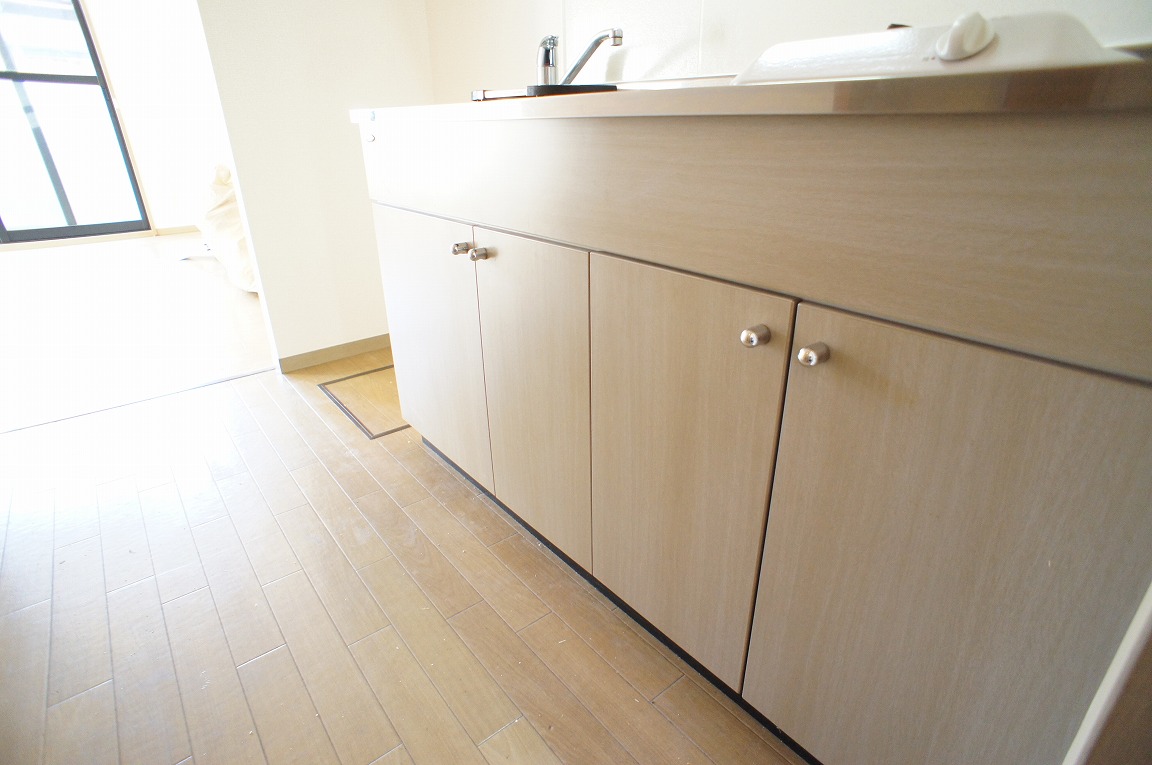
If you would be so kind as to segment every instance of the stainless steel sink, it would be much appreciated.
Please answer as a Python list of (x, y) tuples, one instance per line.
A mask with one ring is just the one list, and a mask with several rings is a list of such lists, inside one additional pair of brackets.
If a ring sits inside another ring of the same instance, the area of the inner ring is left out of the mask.
[(606, 92), (617, 91), (617, 86), (613, 84), (552, 84), (548, 85), (532, 85), (520, 89), (498, 90), (476, 90), (472, 92), (471, 101), (481, 101), (512, 98), (537, 97), (570, 94)]
[(473, 91), (471, 100), (476, 101), (558, 95), (573, 93), (608, 92), (619, 90), (667, 90), (700, 87), (713, 87), (731, 85), (735, 75), (727, 74), (657, 80), (618, 82), (614, 84), (570, 85), (535, 85), (518, 89), (496, 90), (479, 90)]

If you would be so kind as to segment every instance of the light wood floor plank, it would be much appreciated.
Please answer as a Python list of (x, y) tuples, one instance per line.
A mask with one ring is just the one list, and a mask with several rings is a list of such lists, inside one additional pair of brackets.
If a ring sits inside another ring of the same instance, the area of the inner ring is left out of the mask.
[(365, 436), (341, 410), (318, 387), (320, 383), (334, 378), (324, 375), (319, 377), (311, 373), (313, 368), (285, 374), (285, 379), (290, 383), (296, 392), (323, 421), (340, 441), (346, 445), (365, 441)]
[(425, 499), (431, 496), (427, 489), (418, 481), (386, 450), (376, 442), (365, 441), (348, 445), (349, 450), (377, 481), (395, 502), (403, 507)]
[(200, 459), (175, 466), (173, 472), (189, 524), (195, 526), (225, 516), (227, 512), (209, 468), (205, 462)]
[(52, 630), (48, 704), (52, 705), (110, 680), (112, 673), (101, 545), (98, 536), (56, 549), (54, 567), (52, 601)]
[(406, 429), (383, 435), (375, 441), (389, 454), (395, 456), (409, 452), (413, 449), (425, 449), (423, 435), (413, 427), (406, 427)]
[(790, 765), (804, 765), (804, 761), (775, 736), (747, 713), (721, 690), (637, 623), (621, 612), (618, 607), (613, 609), (638, 636), (647, 642), (669, 662), (678, 668), (685, 677), (691, 680), (712, 699), (716, 706), (742, 722), (747, 728), (774, 748)]
[[(444, 617), (447, 618), (481, 601), (479, 594), (405, 513), (386, 493), (380, 492), (357, 500), (357, 506), (373, 525), (400, 562)], [(430, 497), (425, 501), (435, 505), (439, 502)]]
[(501, 560), (538, 594), (541, 599), (611, 665), (650, 701), (682, 676), (681, 672), (634, 632), (625, 622), (625, 617), (594, 596), (538, 542), (516, 534), (490, 548)]
[[(98, 502), (94, 486), (83, 485), (63, 487), (57, 490), (55, 494), (54, 535), (54, 545), (58, 548), (99, 535), (100, 531)], [(0, 534), (0, 546), (4, 542)]]
[(49, 652), (50, 608), (47, 601), (0, 616), (0, 687), (0, 763), (39, 763), (42, 756), (45, 725), (45, 705)]
[(275, 619), (230, 519), (225, 517), (195, 527), (193, 533), (214, 602), (214, 609), (219, 615), (235, 667), (270, 651), (284, 643)]
[(208, 386), (205, 390), (207, 401), (212, 411), (216, 413), (219, 421), (234, 441), (238, 437), (260, 432), (260, 427), (243, 402), (230, 385), (226, 384)]
[(275, 514), (298, 507), (306, 502), (304, 496), (262, 431), (257, 431), (233, 436), (234, 441), (249, 471), (255, 480), (271, 512)]
[(304, 440), (332, 475), (339, 486), (349, 497), (354, 498), (378, 491), (381, 487), (362, 465), (351, 456), (343, 443), (296, 392), (290, 382), (278, 377), (264, 377), (262, 381), (269, 394), (291, 420)]
[(152, 559), (161, 601), (166, 602), (206, 586), (207, 582), (178, 490), (173, 482), (140, 493), (140, 503), (151, 550)]
[(297, 393), (332, 431), (335, 436), (346, 446), (356, 443), (368, 442), (367, 437), (356, 425), (319, 387), (319, 383), (307, 383), (303, 380), (289, 377), (290, 381)]
[(338, 764), (339, 760), (287, 647), (281, 647), (239, 667), (238, 673), (257, 727), (269, 765), (295, 764), (308, 765)]
[(485, 546), (440, 505), (433, 506), (429, 503), (419, 503), (404, 510), (428, 537), (461, 572), (492, 607), (516, 630), (534, 622), (549, 611), (547, 606)]
[[(333, 755), (364, 765), (453, 762), (469, 755), (422, 756), (393, 732), (386, 710), (404, 727), (420, 726), (425, 748), (458, 746), (495, 762), (634, 763), (612, 730), (652, 763), (675, 759), (627, 726), (670, 740), (690, 729), (718, 761), (770, 761), (764, 747), (782, 746), (762, 726), (539, 546), (461, 474), (424, 446), (414, 429), (370, 442), (315, 386), (319, 380), (296, 373), (285, 379), (226, 383), (0, 437), (0, 461), (17, 469), (0, 474), (0, 581), (9, 575), (41, 587), (37, 604), (0, 618), (0, 762), (56, 762), (119, 761), (193, 765), (191, 740), (211, 739), (227, 721), (208, 715), (202, 699), (190, 705), (187, 723), (171, 647), (178, 644), (182, 680), (198, 662), (209, 662), (209, 680), (232, 671), (227, 708), (245, 704), (254, 722), (247, 725), (271, 762), (333, 762)], [(379, 536), (386, 556), (357, 573), (297, 485), (281, 455), (320, 468), (321, 461), (301, 433), (313, 433), (331, 459), (353, 459), (384, 488), (350, 503), (344, 490), (334, 490)], [(227, 630), (242, 622), (222, 615), (229, 598), (214, 595), (231, 587), (247, 593), (261, 592), (283, 644), (234, 669), (239, 660), (262, 649), (256, 642), (233, 657)], [(526, 638), (558, 616), (568, 635), (547, 634), (557, 645), (530, 647), (464, 576), (490, 580), (483, 589), (516, 624), (524, 621), (492, 582), (494, 562), (556, 613), (521, 630)], [(146, 578), (119, 589), (71, 564), (119, 553)], [(348, 601), (367, 601), (379, 615), (352, 649), (331, 620)], [(96, 615), (105, 599), (112, 682), (85, 689), (85, 661), (101, 652)], [(660, 686), (644, 652), (615, 630), (622, 624), (683, 677), (649, 704), (644, 698)], [(381, 365), (366, 356), (330, 365), (327, 380)], [(243, 563), (237, 576), (197, 561), (209, 549)], [(563, 650), (578, 636), (592, 645), (570, 664), (536, 654)], [(288, 540), (279, 515), (305, 515), (304, 542)], [(5, 552), (40, 550), (39, 566), (23, 552), (10, 566)], [(295, 543), (314, 550), (311, 566), (296, 558)], [(261, 542), (271, 523), (282, 537), (279, 544)], [(176, 626), (170, 640), (161, 593)], [(112, 523), (102, 534), (99, 499)], [(178, 601), (199, 605), (178, 617)], [(32, 535), (41, 541), (29, 549), (18, 542)], [(442, 505), (410, 469), (446, 500)], [(65, 699), (69, 677), (80, 692)], [(40, 611), (39, 627), (21, 622)], [(645, 690), (634, 693), (621, 674)], [(330, 603), (316, 595), (322, 581)], [(23, 516), (32, 501), (43, 509)], [(607, 701), (613, 689), (627, 699)], [(389, 628), (388, 609), (400, 615)]]
[(154, 579), (148, 579), (108, 594), (108, 613), (111, 641), (119, 750), (123, 763), (174, 763), (192, 755), (160, 601)]
[(404, 570), (394, 557), (365, 568), (360, 573), (396, 628), (473, 741), (480, 742), (520, 716), (519, 711)]
[(350, 649), (404, 743), (406, 749), (417, 762), (484, 765), (484, 758), (393, 627), (379, 631), (352, 645)]
[(518, 533), (517, 529), (512, 526), (503, 511), (483, 502), (477, 495), (465, 498), (452, 499), (442, 503), (447, 510), (485, 546), (491, 546)]
[(218, 487), (234, 526), (260, 583), (265, 584), (300, 569), (300, 565), (251, 475), (245, 471), (218, 481)]
[(522, 718), (497, 733), (484, 742), (480, 748), (489, 765), (561, 765), (561, 762), (527, 720)]
[(165, 604), (163, 608), (195, 762), (199, 765), (215, 764), (265, 763), (260, 742), (219, 620), (209, 590), (202, 589)]
[(75, 765), (80, 762), (89, 765), (117, 765), (119, 758), (117, 742), (114, 691), (110, 680), (48, 708), (45, 736), (45, 765)]
[(393, 455), (402, 466), (406, 469), (434, 496), (442, 502), (476, 495), (476, 489), (455, 475), (440, 463), (421, 446), (413, 449), (402, 451)]
[(212, 477), (217, 480), (233, 475), (246, 469), (242, 458), (226, 430), (222, 426), (205, 429), (198, 444)]
[(153, 576), (153, 569), (148, 540), (134, 480), (126, 479), (98, 486), (99, 508), (104, 569), (105, 586), (109, 592)]
[(475, 655), (564, 762), (592, 765), (613, 765), (635, 762), (621, 745), (523, 641), (487, 604), (481, 603), (453, 617), (450, 623)]
[(412, 760), (403, 746), (400, 746), (372, 763), (371, 765), (414, 765)]
[(304, 573), (298, 572), (265, 586), (265, 591), (283, 630), (291, 653), (335, 749), (343, 765), (363, 765), (374, 761), (400, 744), (400, 740)]
[(388, 549), (367, 521), (323, 465), (315, 464), (291, 472), (293, 476), (313, 508), (354, 567), (359, 569), (389, 555)]
[(520, 632), (523, 639), (639, 762), (680, 763), (709, 762), (704, 753), (679, 731), (556, 615), (551, 614)]
[(388, 625), (387, 619), (329, 533), (310, 506), (305, 506), (278, 516), (278, 520), (318, 595), (326, 608), (346, 644), (350, 644)]
[(382, 369), (375, 372), (363, 374), (328, 385), (327, 389), (340, 400), (343, 405), (352, 411), (369, 432), (376, 434), (401, 427), (405, 424), (398, 405), (394, 369)]
[(422, 438), (416, 428), (410, 428), (386, 435), (375, 441), (391, 454), (395, 455), (401, 452), (409, 451), (415, 448), (422, 448)]
[(290, 471), (316, 461), (317, 457), (308, 446), (292, 424), (284, 415), (268, 395), (261, 384), (260, 378), (265, 375), (255, 375), (232, 382), (233, 388), (246, 405), (285, 467)]
[(160, 487), (166, 484), (174, 483), (175, 478), (170, 464), (144, 464), (132, 475), (139, 493)]
[(755, 762), (767, 765), (791, 765), (767, 741), (754, 733), (742, 722), (723, 709), (713, 698), (690, 679), (685, 677), (661, 694), (655, 701), (656, 707), (715, 762)]
[(0, 614), (9, 613), (48, 599), (51, 595), (53, 531), (53, 497), (51, 492), (45, 491), (29, 495), (15, 494), (11, 503), (3, 560), (0, 566)]
[(443, 468), (464, 487), (469, 494), (479, 496), (482, 494), (482, 489), (468, 478), (459, 468), (435, 450), (431, 448), (418, 439), (416, 439), (424, 453), (430, 457), (437, 464)]

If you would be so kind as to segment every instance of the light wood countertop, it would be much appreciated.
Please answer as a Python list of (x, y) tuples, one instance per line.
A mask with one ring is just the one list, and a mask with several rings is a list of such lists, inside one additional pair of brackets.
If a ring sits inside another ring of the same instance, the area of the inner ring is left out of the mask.
[(1152, 383), (1152, 104), (1152, 64), (1140, 64), (1028, 73), (652, 90), (358, 111), (371, 199), (380, 203), (590, 250), (616, 254), (1071, 364)]
[(960, 75), (830, 80), (731, 86), (723, 76), (669, 82), (666, 88), (658, 82), (622, 84), (616, 92), (529, 98), (515, 98), (441, 105), (353, 110), (354, 123), (382, 118), (487, 121), (492, 120), (686, 116), (860, 114), (930, 114), (1132, 110), (1152, 108), (1152, 63), (1138, 61), (1128, 64), (999, 73), (977, 73)]

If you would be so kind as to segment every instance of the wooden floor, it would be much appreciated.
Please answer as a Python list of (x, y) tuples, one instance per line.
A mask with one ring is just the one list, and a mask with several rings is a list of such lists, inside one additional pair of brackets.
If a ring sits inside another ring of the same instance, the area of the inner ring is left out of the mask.
[(800, 762), (772, 736), (643, 631), (421, 445), (412, 429), (369, 442), (315, 385), (391, 361), (380, 353), (285, 376), (267, 373), (0, 436), (0, 763), (346, 763), (785, 763)]
[(51, 246), (2, 247), (0, 255), (0, 433), (96, 411), (272, 368), (274, 360), (259, 297), (230, 284), (223, 266), (207, 254), (199, 233), (128, 238), (64, 240)]

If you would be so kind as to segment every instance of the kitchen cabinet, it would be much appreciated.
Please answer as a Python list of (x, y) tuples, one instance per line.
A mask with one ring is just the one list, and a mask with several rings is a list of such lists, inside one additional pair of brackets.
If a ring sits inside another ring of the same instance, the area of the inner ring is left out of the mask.
[(588, 280), (588, 253), (374, 204), (382, 270), (402, 411), (408, 422), (480, 484), (582, 567), (591, 568)]
[(481, 322), (495, 495), (520, 517), (586, 570), (592, 567), (589, 406), (589, 256), (587, 252), (477, 228), (475, 240), (486, 249), (488, 258), (477, 262), (476, 271)]
[[(651, 623), (827, 765), (880, 762), (1080, 763), (1078, 751), (1100, 758), (1150, 729), (1133, 657), (1149, 655), (1152, 569), (1152, 219), (1152, 67), (1126, 66), (1091, 72), (1006, 75), (934, 78), (649, 91), (358, 112), (373, 201), (476, 225), (418, 238), (443, 257), (457, 239), (480, 245), (490, 229), (519, 233), (471, 270), (474, 303), (453, 320), (439, 303), (449, 288), (385, 284), (403, 399), (418, 396), (446, 410), (427, 415), (414, 403), (412, 421), (437, 446)], [(485, 268), (550, 241), (576, 271), (531, 270), (488, 285)], [(761, 321), (773, 330), (768, 345), (743, 349), (733, 335)], [(408, 311), (417, 316), (413, 347), (445, 345), (422, 360), (404, 350)], [(435, 419), (449, 411), (486, 414), (457, 433)], [(795, 360), (798, 350), (824, 341), (831, 354), (810, 368)], [(406, 356), (430, 382), (412, 394), (402, 384)], [(737, 309), (749, 295), (767, 301), (753, 316)], [(592, 281), (577, 279), (587, 249)], [(486, 483), (466, 460), (490, 465)]]
[[(646, 619), (735, 690), (740, 687), (756, 582), (789, 347), (793, 302), (767, 293), (595, 253), (591, 262), (592, 396), (593, 574)], [(741, 332), (759, 327), (761, 335), (742, 344)]]
[(826, 765), (881, 763), (1061, 763), (1152, 577), (1152, 391), (1143, 386), (818, 307), (798, 307), (794, 344), (826, 343), (828, 360), (811, 367), (791, 363), (743, 696)]
[(405, 420), (486, 489), (493, 490), (492, 462), (484, 382), (484, 372), (474, 266), (465, 253), (452, 253), (454, 243), (470, 244), (473, 236), (471, 226), (375, 205), (373, 209), (401, 410)]

